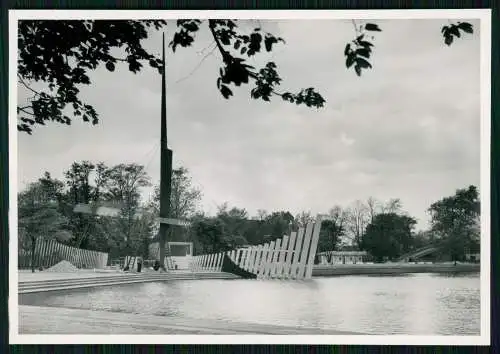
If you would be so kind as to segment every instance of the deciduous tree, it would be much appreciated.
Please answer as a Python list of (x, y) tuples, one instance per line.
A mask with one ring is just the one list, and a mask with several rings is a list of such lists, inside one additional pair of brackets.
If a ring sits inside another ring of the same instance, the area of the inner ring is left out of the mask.
[(478, 188), (472, 185), (467, 188), (457, 190), (453, 196), (446, 197), (432, 204), (429, 209), (431, 216), (431, 230), (439, 239), (444, 242), (444, 250), (451, 256), (453, 260), (462, 260), (467, 249), (473, 248), (479, 250), (480, 228), (480, 202)]

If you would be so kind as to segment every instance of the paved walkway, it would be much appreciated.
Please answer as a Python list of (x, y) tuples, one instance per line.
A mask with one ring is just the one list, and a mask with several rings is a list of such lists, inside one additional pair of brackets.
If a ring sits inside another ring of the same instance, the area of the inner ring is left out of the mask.
[(289, 335), (294, 334), (311, 335), (315, 334), (330, 335), (358, 335), (362, 333), (345, 332), (312, 328), (289, 327), (235, 322), (216, 320), (208, 320), (123, 313), (50, 307), (26, 306), (19, 306), (19, 334), (126, 334), (130, 335), (145, 334), (158, 334), (162, 335), (169, 334), (223, 334), (227, 335), (236, 334), (240, 335), (249, 334)]

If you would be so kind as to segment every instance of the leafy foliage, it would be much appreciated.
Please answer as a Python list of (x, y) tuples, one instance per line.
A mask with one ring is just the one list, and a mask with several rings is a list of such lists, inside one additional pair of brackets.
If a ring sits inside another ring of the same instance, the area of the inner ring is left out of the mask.
[(346, 67), (349, 68), (353, 67), (357, 75), (361, 77), (362, 69), (373, 68), (369, 61), (372, 51), (373, 43), (368, 40), (367, 32), (381, 32), (381, 29), (375, 24), (371, 23), (367, 23), (357, 28), (355, 21), (354, 23), (357, 33), (357, 37), (354, 40), (347, 44), (344, 50), (344, 55), (346, 58)]
[[(228, 99), (234, 94), (229, 86), (240, 86), (244, 84), (249, 84), (250, 78), (255, 82), (255, 86), (251, 91), (251, 97), (255, 99), (261, 99), (265, 101), (270, 101), (273, 95), (281, 96), (284, 100), (298, 105), (305, 104), (309, 107), (322, 108), (325, 102), (322, 96), (312, 88), (304, 89), (295, 94), (290, 92), (278, 93), (277, 88), (282, 81), (277, 72), (277, 65), (273, 62), (269, 62), (261, 69), (257, 69), (246, 63), (247, 59), (259, 53), (264, 49), (270, 53), (273, 49), (274, 45), (284, 41), (281, 37), (277, 37), (270, 33), (264, 32), (260, 28), (256, 28), (250, 33), (244, 33), (238, 26), (237, 20), (208, 20), (208, 26), (218, 49), (222, 56), (223, 65), (220, 69), (217, 81), (217, 87), (224, 98)], [(194, 20), (177, 21), (178, 29), (170, 45), (174, 51), (177, 46), (188, 47), (193, 43), (195, 32), (199, 30), (199, 23)]]
[(431, 223), (432, 227), (431, 229), (437, 236), (438, 240), (444, 241), (444, 251), (454, 259), (459, 260), (463, 259), (465, 252), (472, 249), (479, 250), (480, 226), (480, 203), (478, 189), (474, 186), (470, 186), (465, 189), (458, 189), (454, 196), (446, 197), (432, 204), (429, 209), (432, 218)]
[(412, 231), (416, 223), (416, 220), (406, 215), (400, 215), (393, 213), (382, 213), (376, 215), (371, 223), (367, 227), (362, 240), (363, 248), (366, 250), (379, 261), (385, 258), (393, 259), (407, 252), (411, 249), (413, 235)]
[[(356, 38), (352, 41), (346, 44), (344, 51), (344, 56), (347, 58), (345, 64), (347, 69), (353, 67), (357, 76), (361, 76), (363, 69), (371, 69), (372, 65), (369, 60), (371, 56), (374, 45), (368, 38), (374, 39), (372, 32), (382, 32), (382, 30), (377, 24), (371, 23), (367, 23), (358, 26), (355, 20), (353, 21), (356, 33)], [(461, 37), (461, 31), (467, 33), (473, 33), (473, 25), (467, 22), (457, 22), (457, 24), (450, 24), (447, 26), (443, 26), (441, 31), (446, 45), (450, 46), (453, 42), (454, 37), (459, 38)]]
[[(17, 107), (18, 119), (18, 130), (31, 134), (34, 125), (45, 125), (48, 121), (69, 125), (75, 117), (80, 117), (84, 122), (99, 123), (99, 115), (93, 106), (81, 101), (79, 85), (91, 85), (88, 73), (102, 65), (109, 71), (114, 72), (118, 63), (124, 63), (132, 73), (141, 72), (145, 62), (162, 73), (162, 61), (143, 47), (141, 42), (148, 37), (151, 30), (159, 30), (168, 24), (162, 20), (24, 20), (19, 22), (18, 41), (19, 52), (18, 63), (18, 82), (33, 94), (28, 105)], [(222, 56), (222, 64), (216, 84), (222, 96), (228, 100), (233, 94), (232, 87), (255, 83), (250, 92), (251, 98), (269, 102), (274, 95), (288, 102), (318, 108), (324, 107), (325, 99), (312, 87), (304, 88), (295, 93), (277, 91), (283, 79), (279, 76), (276, 63), (270, 61), (261, 68), (255, 68), (246, 61), (262, 52), (272, 52), (276, 44), (285, 43), (284, 39), (257, 28), (248, 33), (240, 28), (237, 20), (210, 19), (205, 21)], [(363, 70), (372, 68), (371, 57), (374, 45), (370, 40), (375, 32), (382, 32), (381, 28), (375, 23), (366, 23), (359, 26), (353, 20), (356, 32), (356, 38), (345, 46), (344, 53), (348, 70), (352, 67), (357, 75), (361, 76)], [(183, 19), (176, 22), (176, 30), (169, 45), (174, 52), (180, 47), (190, 47), (195, 41), (195, 35), (202, 28), (203, 20)], [(461, 37), (461, 32), (473, 33), (473, 26), (465, 21), (442, 27), (442, 33), (445, 44), (451, 45), (454, 39)], [(44, 90), (33, 89), (31, 82), (44, 82), (48, 87)], [(115, 51), (124, 52), (124, 57), (116, 57)]]
[[(18, 212), (19, 241), (20, 249), (24, 248), (29, 249), (32, 257), (31, 262), (32, 273), (35, 271), (34, 255), (36, 242), (38, 238), (45, 239), (52, 239), (56, 237), (58, 231), (62, 230), (67, 224), (68, 220), (62, 215), (58, 209), (57, 198), (58, 200), (57, 191), (52, 186), (40, 180), (30, 184), (27, 189), (21, 192), (18, 197)], [(44, 178), (51, 177), (47, 173)]]
[(459, 38), (461, 37), (461, 31), (467, 33), (472, 34), (473, 32), (473, 27), (470, 23), (466, 22), (457, 22), (457, 24), (450, 24), (447, 26), (443, 26), (441, 31), (444, 39), (444, 43), (449, 46), (453, 43), (454, 37)]
[[(145, 62), (162, 73), (162, 60), (150, 53), (143, 47), (141, 41), (147, 38), (150, 30), (159, 30), (168, 23), (162, 20), (77, 20), (61, 21), (39, 20), (22, 20), (19, 26), (18, 45), (19, 49), (18, 66), (18, 81), (33, 94), (29, 105), (17, 107), (19, 123), (18, 130), (31, 134), (34, 124), (44, 125), (49, 121), (70, 125), (73, 117), (81, 117), (83, 121), (98, 124), (99, 118), (95, 108), (79, 99), (79, 86), (92, 84), (87, 73), (103, 65), (109, 71), (113, 72), (119, 62), (127, 65), (130, 72), (137, 73), (141, 71)], [(251, 93), (252, 98), (268, 101), (272, 95), (282, 96), (286, 101), (304, 104), (310, 107), (322, 107), (325, 101), (321, 96), (311, 88), (301, 90), (296, 94), (286, 92), (282, 94), (277, 92), (276, 88), (281, 82), (274, 63), (269, 63), (262, 69), (256, 70), (245, 62), (246, 59), (258, 54), (264, 49), (268, 52), (273, 50), (274, 45), (285, 40), (269, 33), (265, 33), (258, 28), (248, 35), (238, 27), (236, 20), (208, 20), (208, 26), (222, 55), (223, 63), (216, 85), (225, 99), (232, 96), (231, 85), (239, 86), (252, 80), (256, 83)], [(196, 32), (200, 30), (202, 21), (194, 19), (177, 20), (177, 29), (169, 45), (175, 53), (177, 47), (189, 47), (194, 43)], [(48, 84), (48, 90), (37, 91), (29, 84), (33, 81)], [(124, 57), (114, 56), (117, 49), (125, 53)]]
[[(160, 29), (167, 22), (159, 20), (132, 21), (86, 20), (24, 20), (19, 22), (18, 41), (19, 54), (18, 59), (18, 81), (34, 94), (30, 105), (17, 107), (19, 118), (18, 130), (31, 133), (33, 124), (44, 124), (48, 121), (53, 121), (67, 125), (71, 124), (70, 109), (74, 117), (80, 117), (86, 122), (98, 123), (98, 114), (92, 106), (85, 103), (79, 98), (79, 85), (87, 85), (91, 84), (88, 72), (104, 64), (107, 70), (114, 71), (117, 62), (123, 62), (127, 64), (130, 71), (136, 73), (140, 71), (143, 65), (140, 61), (147, 61), (153, 68), (160, 68), (161, 61), (142, 47), (141, 40), (147, 38), (149, 28)], [(48, 91), (38, 91), (28, 86), (28, 81), (45, 82), (48, 86)], [(114, 48), (123, 48), (126, 54), (124, 58), (116, 58), (111, 53)]]

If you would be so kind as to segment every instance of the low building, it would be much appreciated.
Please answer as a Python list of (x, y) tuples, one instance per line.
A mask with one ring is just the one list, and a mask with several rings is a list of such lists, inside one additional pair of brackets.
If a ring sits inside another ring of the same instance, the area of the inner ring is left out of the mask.
[(352, 264), (363, 263), (365, 259), (368, 255), (366, 251), (330, 251), (326, 252), (322, 252), (318, 253), (319, 259), (319, 265), (342, 264)]
[(468, 262), (479, 263), (480, 261), (480, 253), (466, 253), (465, 256), (465, 260)]

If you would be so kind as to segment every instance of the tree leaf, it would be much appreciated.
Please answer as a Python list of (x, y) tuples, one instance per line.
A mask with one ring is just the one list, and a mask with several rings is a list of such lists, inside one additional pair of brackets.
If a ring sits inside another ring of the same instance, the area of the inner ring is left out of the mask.
[(473, 33), (473, 27), (470, 23), (466, 22), (459, 22), (458, 25), (458, 27), (462, 30), (467, 33)]
[(359, 48), (357, 49), (356, 50), (356, 54), (362, 56), (366, 58), (369, 58), (370, 56), (370, 51), (366, 48)]
[(450, 28), (449, 32), (457, 37), (460, 37), (461, 36), (458, 28), (456, 25), (452, 25)]
[(229, 99), (229, 97), (233, 95), (232, 91), (230, 90), (228, 86), (224, 85), (221, 85), (220, 90), (221, 93), (225, 99)]
[(355, 55), (351, 54), (347, 56), (346, 61), (346, 67), (349, 68), (354, 64), (355, 59)]
[(450, 45), (452, 44), (453, 40), (453, 36), (449, 34), (448, 34), (444, 36), (444, 40), (445, 44), (449, 46)]
[(356, 60), (356, 65), (361, 67), (362, 68), (372, 68), (371, 64), (368, 61), (361, 57), (357, 57)]
[(351, 51), (351, 47), (350, 43), (347, 43), (344, 50), (344, 56), (347, 56), (350, 51)]
[(381, 30), (378, 26), (377, 24), (371, 23), (367, 23), (365, 26), (365, 30), (370, 31), (377, 31), (381, 32)]
[(361, 46), (367, 49), (368, 50), (372, 50), (369, 48), (374, 46), (373, 45), (371, 42), (365, 41), (360, 41), (356, 42)]
[(105, 65), (108, 71), (113, 72), (115, 69), (115, 67), (114, 63), (111, 62), (111, 61), (107, 61)]
[(361, 68), (357, 63), (354, 67), (355, 71), (358, 76), (361, 76)]

